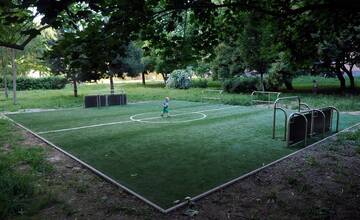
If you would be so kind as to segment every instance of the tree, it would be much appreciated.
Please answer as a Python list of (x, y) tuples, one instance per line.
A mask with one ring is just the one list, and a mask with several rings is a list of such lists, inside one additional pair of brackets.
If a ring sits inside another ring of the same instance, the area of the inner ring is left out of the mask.
[(244, 19), (244, 27), (240, 34), (239, 39), (240, 53), (247, 69), (251, 71), (254, 70), (260, 74), (260, 82), (262, 90), (264, 90), (263, 76), (267, 71), (270, 65), (278, 55), (278, 51), (274, 50), (277, 45), (273, 37), (277, 35), (276, 28), (273, 28), (274, 24), (272, 22), (271, 18), (264, 16), (258, 13), (253, 13), (243, 17)]
[(7, 78), (9, 71), (8, 65), (9, 63), (8, 49), (6, 48), (0, 47), (1, 65), (1, 70), (3, 79), (4, 89), (4, 95), (7, 100), (8, 97), (8, 93)]
[(16, 53), (15, 49), (11, 48), (11, 59), (12, 69), (13, 77), (12, 81), (13, 79), (13, 84), (12, 88), (13, 92), (13, 104), (16, 104), (17, 102), (16, 85), (17, 72), (16, 63)]
[(156, 62), (153, 57), (149, 56), (145, 56), (147, 57), (142, 57), (141, 63), (143, 64), (143, 70), (141, 74), (142, 74), (142, 84), (144, 85), (146, 84), (145, 79), (145, 75), (149, 73), (149, 72), (153, 72), (155, 69)]
[(82, 76), (86, 76), (81, 74), (81, 70), (80, 72), (81, 64), (87, 58), (83, 56), (80, 56), (79, 49), (82, 45), (76, 43), (76, 39), (71, 37), (74, 37), (70, 35), (64, 35), (61, 41), (52, 47), (52, 49), (45, 54), (45, 58), (50, 66), (50, 68), (54, 74), (63, 75), (72, 82), (73, 85), (74, 97), (77, 97), (78, 95), (77, 83), (86, 80)]
[(125, 48), (125, 52), (123, 56), (118, 56), (114, 59), (111, 62), (109, 66), (109, 70), (108, 74), (110, 75), (110, 80), (111, 94), (115, 93), (114, 92), (114, 88), (113, 77), (116, 76), (124, 78), (124, 76), (126, 72), (127, 76), (133, 77), (137, 76), (144, 71), (144, 65), (142, 62), (142, 52), (140, 48), (136, 47), (134, 43), (130, 42)]
[[(352, 70), (355, 65), (359, 63), (360, 59), (360, 23), (356, 24), (358, 25), (350, 24), (342, 28), (341, 32), (336, 32), (328, 33), (325, 39), (319, 39), (319, 46), (318, 48), (319, 56), (323, 64), (334, 71), (337, 75), (341, 83), (342, 91), (345, 87), (345, 80), (342, 75), (342, 71), (346, 73), (350, 81), (350, 87), (351, 91), (355, 91), (355, 81)], [(314, 37), (318, 38), (319, 34)]]
[(266, 81), (265, 82), (265, 88), (268, 90), (278, 90), (284, 83), (288, 90), (293, 90), (292, 83), (291, 83), (294, 76), (294, 71), (295, 73), (294, 67), (291, 62), (290, 54), (286, 52), (280, 52), (278, 57), (275, 62), (273, 62), (270, 66), (268, 76)]
[(232, 78), (238, 75), (240, 75), (244, 73), (245, 69), (245, 64), (243, 59), (240, 53), (239, 45), (238, 44), (228, 45), (224, 43), (220, 43), (215, 50), (216, 55), (214, 59), (211, 64), (213, 73), (212, 75), (214, 80), (218, 80), (218, 79), (222, 80)]

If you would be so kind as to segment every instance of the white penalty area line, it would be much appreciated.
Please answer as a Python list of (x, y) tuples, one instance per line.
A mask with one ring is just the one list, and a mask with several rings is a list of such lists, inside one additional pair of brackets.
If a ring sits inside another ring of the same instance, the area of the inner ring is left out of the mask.
[[(5, 115), (23, 114), (37, 113), (52, 112), (63, 111), (79, 109), (84, 109), (84, 107), (82, 106), (78, 106), (74, 107), (64, 108), (44, 109), (39, 108), (29, 109), (25, 109), (17, 111), (12, 112), (8, 112), (4, 111), (5, 112), (0, 112), (1, 113)], [(126, 103), (129, 105), (145, 104), (149, 103), (158, 102), (154, 100), (155, 101), (146, 101), (132, 102)]]
[[(152, 117), (139, 119), (134, 119), (134, 118), (135, 115), (130, 117), (131, 120), (106, 123), (90, 125), (77, 127), (61, 129), (46, 131), (37, 132), (37, 134), (44, 134), (53, 133), (70, 131), (84, 129), (89, 128), (93, 128), (98, 127), (115, 125), (120, 124), (124, 124), (134, 122), (143, 122), (147, 120), (159, 119), (161, 116)], [(232, 107), (227, 107), (214, 109), (210, 109), (198, 111), (182, 113), (173, 115), (170, 116), (178, 116), (192, 114), (201, 114), (205, 112), (218, 111), (228, 109), (237, 108), (241, 106), (230, 106)], [(202, 118), (203, 119), (206, 117)]]

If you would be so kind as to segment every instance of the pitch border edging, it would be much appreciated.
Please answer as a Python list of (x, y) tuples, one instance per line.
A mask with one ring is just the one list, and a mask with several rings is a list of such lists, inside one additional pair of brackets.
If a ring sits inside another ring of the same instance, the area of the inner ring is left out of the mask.
[[(211, 189), (194, 197), (191, 198), (192, 202), (200, 199), (219, 190), (231, 185), (237, 182), (242, 179), (244, 179), (259, 172), (264, 169), (274, 165), (292, 156), (312, 147), (328, 140), (338, 135), (339, 134), (349, 130), (360, 125), (360, 122), (354, 125), (344, 129), (327, 137), (316, 142), (292, 153), (287, 155), (272, 162), (266, 165), (249, 172), (241, 176), (231, 180), (225, 183)], [(183, 206), (187, 204), (187, 202), (183, 202), (176, 205), (165, 210), (165, 213), (167, 213)]]
[[(167, 209), (164, 209), (142, 196), (123, 185), (119, 183), (113, 179), (90, 165), (64, 150), (32, 131), (26, 127), (10, 118), (5, 114), (1, 113), (4, 117), (18, 126), (22, 128), (49, 145), (73, 159), (89, 169), (94, 173), (117, 186), (123, 189), (129, 193), (135, 196), (144, 202), (150, 205), (165, 214), (186, 205), (188, 202), (183, 202), (176, 205)], [(200, 199), (219, 190), (231, 185), (242, 179), (246, 178), (259, 172), (264, 169), (274, 165), (292, 156), (321, 143), (327, 141), (327, 140), (336, 136), (339, 134), (349, 130), (360, 125), (360, 122), (354, 125), (344, 129), (327, 137), (312, 144), (292, 153), (285, 156), (266, 165), (256, 169), (236, 178), (229, 181), (225, 183), (211, 189), (192, 198), (193, 202)]]
[(37, 134), (26, 127), (3, 114), (5, 118), (22, 128), (33, 135), (39, 139), (52, 147), (68, 156), (74, 160), (78, 162), (89, 169), (94, 173), (98, 175), (108, 181), (119, 187), (138, 198), (144, 202), (150, 205), (158, 210), (163, 213), (167, 213), (166, 210), (137, 193), (123, 185), (119, 183), (110, 177), (95, 168), (83, 161), (79, 159), (75, 156), (69, 153), (56, 145)]

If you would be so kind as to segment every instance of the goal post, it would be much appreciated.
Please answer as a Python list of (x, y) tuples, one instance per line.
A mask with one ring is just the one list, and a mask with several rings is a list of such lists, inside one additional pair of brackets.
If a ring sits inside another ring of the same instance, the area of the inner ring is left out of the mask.
[(281, 92), (262, 91), (253, 91), (251, 94), (251, 101), (253, 105), (260, 104), (272, 104), (280, 97), (281, 93)]
[(223, 91), (224, 90), (212, 89), (207, 89), (202, 91), (201, 98), (202, 102), (221, 101), (220, 102), (222, 101)]
[(84, 106), (85, 108), (96, 107), (100, 107), (118, 105), (126, 105), (127, 103), (127, 96), (124, 90), (120, 90), (120, 91), (110, 94), (106, 92), (99, 91), (97, 94), (89, 95), (84, 96)]

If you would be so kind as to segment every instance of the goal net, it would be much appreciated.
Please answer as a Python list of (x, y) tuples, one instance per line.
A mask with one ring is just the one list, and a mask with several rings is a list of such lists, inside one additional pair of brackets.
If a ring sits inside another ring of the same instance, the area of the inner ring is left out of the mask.
[(205, 89), (207, 90), (203, 90), (201, 98), (202, 102), (221, 102), (222, 100), (223, 90), (209, 89)]
[(251, 101), (253, 105), (269, 105), (273, 104), (280, 96), (282, 94), (279, 92), (261, 91), (253, 91), (251, 94)]

